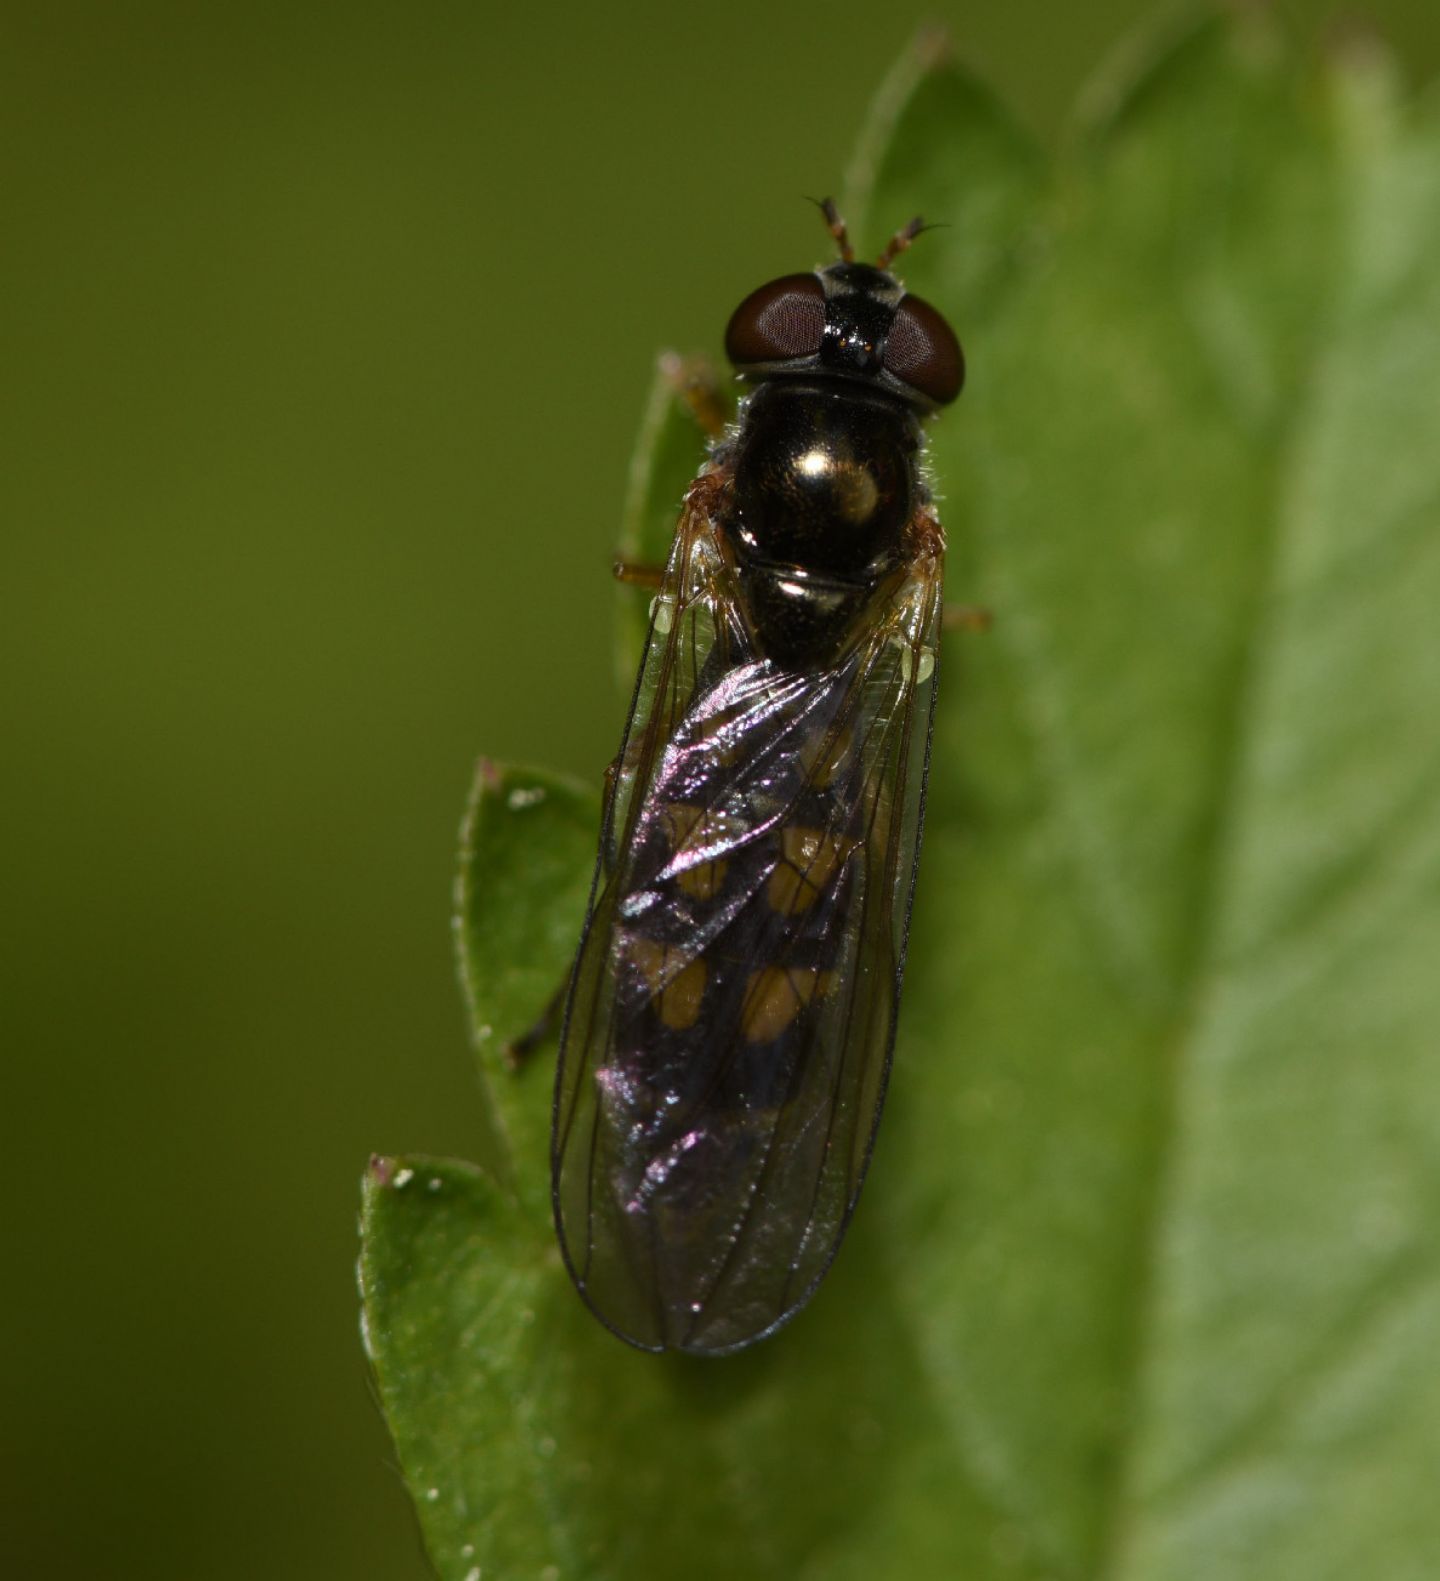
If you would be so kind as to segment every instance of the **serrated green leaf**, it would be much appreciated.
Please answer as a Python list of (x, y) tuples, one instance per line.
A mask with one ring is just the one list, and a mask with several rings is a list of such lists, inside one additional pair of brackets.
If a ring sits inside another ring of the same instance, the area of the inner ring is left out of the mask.
[[(1406, 1581), (1435, 1573), (1440, 1521), (1430, 1490), (1440, 1451), (1437, 1170), (1440, 1147), (1440, 626), (1440, 113), (1406, 107), (1374, 52), (1302, 67), (1267, 21), (1249, 16), (1173, 30), (1106, 77), (1066, 158), (1044, 161), (975, 82), (928, 45), (890, 80), (851, 187), (851, 223), (867, 251), (915, 211), (949, 222), (904, 256), (906, 278), (961, 328), (973, 378), (930, 452), (951, 544), (948, 594), (995, 610), (993, 633), (947, 641), (928, 825), (895, 1080), (867, 1195), (836, 1267), (808, 1313), (771, 1342), (721, 1363), (631, 1354), (590, 1319), (566, 1283), (543, 1206), (550, 1071), (490, 1072), (514, 1154), (513, 1191), (458, 1167), (388, 1162), (367, 1183), (363, 1269), (368, 1332), (382, 1395), (439, 1574), (573, 1577), (1100, 1578), (1110, 1581)], [(565, 838), (499, 820), (469, 865), (470, 989), (517, 1030), (546, 997), (537, 980), (568, 952), (590, 867), (577, 804)], [(631, 513), (651, 533), (675, 502), (683, 424), (661, 411)]]
[(525, 1058), (515, 1059), (508, 1051), (552, 1012), (566, 981), (586, 906), (599, 826), (599, 802), (592, 791), (554, 773), (479, 762), (463, 826), (454, 918), (458, 961), (482, 1083), (500, 1139), (486, 1160), (495, 1175), (537, 1208), (549, 1198), (543, 1172), (533, 1165), (547, 1156), (549, 1099), (553, 1084), (553, 1038)]

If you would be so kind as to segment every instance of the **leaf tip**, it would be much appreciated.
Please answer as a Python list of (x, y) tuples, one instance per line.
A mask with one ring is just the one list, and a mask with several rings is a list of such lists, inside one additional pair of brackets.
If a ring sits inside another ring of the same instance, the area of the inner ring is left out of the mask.
[(1331, 19), (1321, 36), (1320, 45), (1323, 58), (1332, 69), (1343, 75), (1367, 78), (1387, 78), (1398, 72), (1398, 66), (1394, 48), (1378, 22), (1372, 17), (1349, 12), (1343, 12)]
[(950, 27), (936, 19), (921, 23), (891, 67), (871, 102), (842, 186), (843, 208), (854, 231), (868, 225), (874, 192), (886, 150), (908, 106), (926, 80), (956, 66), (956, 51)]
[(1161, 8), (1126, 31), (1084, 83), (1071, 113), (1070, 137), (1081, 146), (1101, 143), (1124, 127), (1153, 97), (1162, 84), (1194, 57), (1245, 34), (1255, 38), (1272, 31), (1276, 18), (1269, 0), (1201, 0), (1201, 4), (1183, 2)]
[(934, 18), (921, 23), (914, 35), (910, 47), (910, 54), (916, 75), (926, 75), (954, 64), (956, 56), (953, 34), (948, 24)]
[(377, 1219), (385, 1211), (384, 1204), (396, 1191), (403, 1188), (413, 1177), (414, 1171), (399, 1158), (377, 1152), (371, 1154), (361, 1178), (359, 1226), (362, 1245), (361, 1259), (357, 1271), (362, 1297), (366, 1294), (366, 1249), (370, 1243)]
[(366, 1202), (372, 1201), (381, 1192), (404, 1190), (415, 1177), (415, 1169), (397, 1157), (376, 1153), (371, 1155), (362, 1181), (362, 1193)]

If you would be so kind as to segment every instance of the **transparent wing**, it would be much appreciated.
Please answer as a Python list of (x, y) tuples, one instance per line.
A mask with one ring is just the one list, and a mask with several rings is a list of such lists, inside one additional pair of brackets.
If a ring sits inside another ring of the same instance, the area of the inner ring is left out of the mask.
[(928, 559), (877, 590), (863, 638), (830, 670), (787, 674), (753, 652), (737, 615), (729, 578), (702, 511), (683, 520), (653, 623), (611, 803), (592, 908), (574, 978), (558, 1079), (553, 1154), (557, 1227), (575, 1281), (600, 1318), (637, 1345), (714, 1353), (741, 1347), (770, 1331), (802, 1305), (830, 1263), (860, 1189), (888, 1074), (919, 831), (939, 605), (939, 561)]

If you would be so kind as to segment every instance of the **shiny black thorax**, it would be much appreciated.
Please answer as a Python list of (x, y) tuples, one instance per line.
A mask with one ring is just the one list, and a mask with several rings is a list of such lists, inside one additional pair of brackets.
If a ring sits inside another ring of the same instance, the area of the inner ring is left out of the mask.
[(855, 380), (812, 376), (768, 378), (748, 400), (733, 445), (733, 510), (720, 525), (736, 562), (744, 612), (759, 648), (784, 669), (811, 669), (835, 662), (880, 585), (904, 557), (906, 529), (922, 494), (918, 465), (920, 436), (917, 418), (904, 402)]

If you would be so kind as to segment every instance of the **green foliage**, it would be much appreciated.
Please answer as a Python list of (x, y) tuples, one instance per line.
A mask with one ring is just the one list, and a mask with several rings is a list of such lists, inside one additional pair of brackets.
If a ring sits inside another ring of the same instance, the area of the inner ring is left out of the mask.
[[(796, 1324), (751, 1352), (721, 1362), (632, 1354), (583, 1312), (558, 1261), (545, 1203), (550, 1059), (514, 1074), (497, 1058), (558, 982), (584, 904), (596, 803), (541, 776), (482, 776), (466, 870), (461, 936), (483, 1063), (511, 1149), (489, 1173), (416, 1159), (378, 1161), (365, 1183), (363, 1282), (369, 1343), (383, 1401), (440, 1575), (588, 1578), (1128, 1578), (1132, 1581), (1394, 1581), (1433, 1574), (1440, 1534), (1432, 1483), (1440, 1457), (1440, 1284), (1435, 1280), (1440, 1139), (1440, 444), (1440, 119), (1400, 104), (1383, 59), (1360, 51), (1304, 66), (1254, 17), (1179, 32), (1103, 83), (1064, 160), (1045, 161), (974, 81), (926, 45), (888, 84), (861, 149), (848, 216), (868, 248), (917, 209), (948, 220), (904, 258), (906, 280), (957, 323), (970, 355), (972, 387), (935, 430), (932, 459), (951, 543), (950, 596), (994, 608), (993, 634), (950, 639), (898, 1064), (868, 1192), (832, 1276)], [(677, 427), (658, 407), (632, 513), (638, 535), (675, 501)]]

